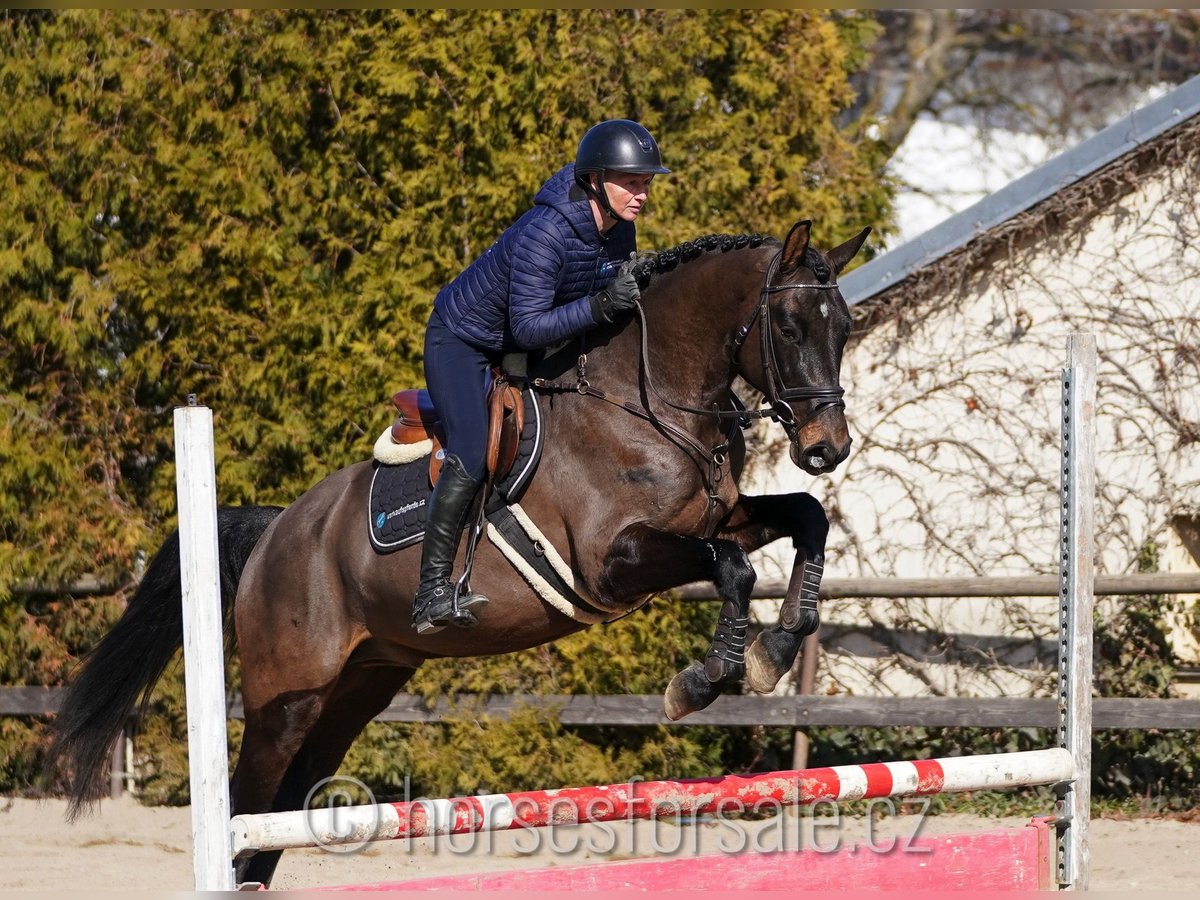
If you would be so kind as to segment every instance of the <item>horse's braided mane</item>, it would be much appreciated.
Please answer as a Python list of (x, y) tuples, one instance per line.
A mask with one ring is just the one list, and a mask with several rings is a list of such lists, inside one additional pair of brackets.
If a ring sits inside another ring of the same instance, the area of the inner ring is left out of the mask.
[(704, 236), (684, 243), (640, 260), (633, 268), (633, 273), (640, 288), (644, 288), (654, 276), (669, 272), (682, 264), (698, 258), (706, 253), (714, 251), (727, 252), (732, 250), (757, 247), (774, 239), (761, 234), (756, 233), (737, 235), (718, 234)]

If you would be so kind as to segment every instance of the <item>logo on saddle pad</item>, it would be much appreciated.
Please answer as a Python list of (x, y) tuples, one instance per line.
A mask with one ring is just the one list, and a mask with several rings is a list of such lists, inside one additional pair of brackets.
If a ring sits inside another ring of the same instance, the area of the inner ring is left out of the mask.
[(398, 508), (386, 513), (380, 511), (375, 518), (375, 524), (377, 529), (382, 529), (386, 524), (390, 520), (397, 516), (403, 515), (425, 505), (427, 500), (423, 498), (422, 499), (408, 503)]
[[(394, 463), (380, 461), (378, 444), (391, 437), (389, 429), (376, 444), (376, 463), (371, 484), (369, 502), (369, 528), (371, 544), (378, 553), (389, 553), (419, 542), (424, 535), (428, 501), (432, 493), (430, 457), (444, 458), (445, 451), (431, 441), (402, 445), (402, 449), (417, 451)], [(495, 486), (494, 495), (505, 502), (515, 502), (533, 474), (541, 454), (543, 434), (537, 400), (531, 391), (522, 396), (524, 412), (511, 466)]]

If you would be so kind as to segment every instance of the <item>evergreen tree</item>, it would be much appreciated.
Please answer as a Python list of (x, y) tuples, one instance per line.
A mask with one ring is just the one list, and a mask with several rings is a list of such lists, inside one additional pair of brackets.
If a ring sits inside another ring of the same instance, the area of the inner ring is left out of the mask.
[[(832, 246), (867, 224), (886, 223), (888, 199), (878, 144), (838, 128), (839, 115), (853, 100), (848, 76), (863, 63), (872, 29), (866, 17), (805, 11), (195, 11), (76, 10), (0, 12), (0, 86), (8, 102), (0, 133), (0, 653), (5, 683), (56, 683), (119, 609), (121, 594), (98, 601), (27, 600), (11, 591), (18, 582), (68, 582), (89, 572), (111, 582), (129, 579), (139, 553), (153, 552), (174, 521), (171, 410), (193, 392), (215, 411), (220, 502), (285, 504), (326, 474), (369, 454), (371, 441), (389, 421), (388, 396), (397, 388), (419, 384), (422, 331), (435, 293), (528, 206), (539, 184), (567, 161), (586, 128), (603, 118), (635, 117), (656, 133), (674, 175), (659, 180), (640, 231), (642, 247), (666, 247), (705, 233), (759, 231), (782, 235), (797, 218), (815, 218), (821, 243)], [(640, 691), (662, 689), (679, 659), (645, 659), (654, 642), (633, 636), (645, 617), (607, 635), (602, 654), (587, 634), (540, 660), (528, 685), (537, 690), (588, 656), (589, 665), (631, 667), (612, 647), (637, 647)], [(23, 783), (38, 729), (7, 722), (0, 736), (0, 790)], [(706, 633), (690, 613), (667, 614)], [(703, 759), (695, 743), (678, 758)]]

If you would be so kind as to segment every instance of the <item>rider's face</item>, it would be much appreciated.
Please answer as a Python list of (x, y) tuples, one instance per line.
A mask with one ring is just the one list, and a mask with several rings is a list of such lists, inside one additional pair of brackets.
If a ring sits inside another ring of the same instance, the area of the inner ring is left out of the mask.
[(646, 202), (648, 191), (654, 175), (645, 173), (605, 172), (605, 187), (610, 205), (619, 219), (629, 222), (636, 220)]

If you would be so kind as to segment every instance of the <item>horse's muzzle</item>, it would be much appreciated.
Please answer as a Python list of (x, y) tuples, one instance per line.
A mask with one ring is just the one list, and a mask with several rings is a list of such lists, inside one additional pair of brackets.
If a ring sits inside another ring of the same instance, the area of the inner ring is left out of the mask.
[(844, 444), (838, 448), (825, 440), (803, 447), (796, 440), (791, 444), (790, 453), (792, 461), (796, 466), (813, 475), (825, 474), (833, 471), (849, 455), (852, 439), (847, 437)]

